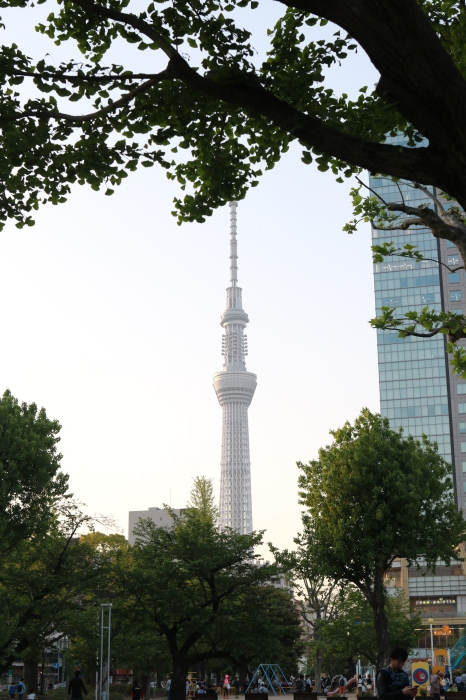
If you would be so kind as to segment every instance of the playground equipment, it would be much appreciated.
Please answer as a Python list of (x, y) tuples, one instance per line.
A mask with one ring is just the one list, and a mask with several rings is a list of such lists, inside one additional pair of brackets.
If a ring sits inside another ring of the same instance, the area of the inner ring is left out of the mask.
[[(292, 694), (293, 692), (291, 684), (288, 680), (278, 664), (260, 664), (254, 673), (245, 693), (248, 693), (254, 688), (255, 682), (261, 680), (267, 688), (269, 694), (277, 695), (280, 694)], [(260, 698), (260, 693), (258, 693), (258, 698)]]
[(461, 636), (457, 642), (450, 651), (450, 667), (454, 673), (454, 670), (458, 667), (465, 663), (466, 663), (466, 636)]

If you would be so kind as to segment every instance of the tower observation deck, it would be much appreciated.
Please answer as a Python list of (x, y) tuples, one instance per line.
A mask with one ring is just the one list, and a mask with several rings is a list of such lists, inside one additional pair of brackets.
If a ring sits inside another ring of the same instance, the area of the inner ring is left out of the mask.
[(214, 375), (213, 385), (223, 412), (220, 495), (219, 509), (220, 527), (229, 527), (243, 534), (252, 532), (252, 508), (248, 416), (248, 408), (252, 400), (257, 383), (256, 375), (246, 370), (247, 340), (244, 331), (249, 319), (242, 307), (242, 290), (237, 284), (236, 202), (231, 202), (230, 207), (230, 285), (227, 289), (227, 306), (221, 317), (221, 325), (225, 331), (222, 339), (223, 369)]

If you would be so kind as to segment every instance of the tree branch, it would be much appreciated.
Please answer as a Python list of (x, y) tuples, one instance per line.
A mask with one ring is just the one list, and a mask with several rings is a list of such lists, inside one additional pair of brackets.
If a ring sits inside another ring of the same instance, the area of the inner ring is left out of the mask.
[(356, 175), (356, 179), (360, 184), (360, 185), (366, 188), (367, 189), (379, 199), (384, 205), (388, 207), (387, 203), (379, 193), (370, 187), (365, 183), (357, 176)]
[[(173, 76), (178, 78), (196, 92), (264, 116), (295, 138), (301, 140), (307, 147), (330, 153), (335, 157), (352, 164), (374, 171), (384, 171), (408, 180), (431, 181), (438, 175), (438, 167), (433, 149), (425, 148), (415, 149), (376, 143), (337, 130), (326, 125), (319, 119), (303, 113), (276, 97), (261, 86), (253, 86), (249, 80), (223, 83), (202, 76), (190, 67), (174, 46), (148, 23), (134, 15), (107, 8), (87, 0), (72, 0), (73, 4), (95, 15), (128, 25), (139, 31), (157, 45), (170, 57), (169, 69)], [(323, 1), (302, 0), (305, 11), (315, 12), (311, 5), (325, 4), (333, 11), (345, 11), (345, 4), (339, 0), (327, 0)], [(443, 189), (451, 191), (446, 184)], [(369, 0), (362, 0), (363, 5)]]
[(395, 231), (404, 230), (408, 229), (412, 225), (417, 225), (425, 227), (425, 222), (418, 218), (407, 219), (403, 220), (400, 224), (392, 226), (377, 226), (372, 219), (371, 221), (371, 225), (374, 230), (389, 231)]
[(40, 72), (16, 70), (12, 70), (7, 74), (15, 76), (28, 77), (35, 79), (60, 81), (63, 82), (74, 82), (80, 84), (84, 82), (95, 82), (99, 83), (118, 82), (123, 82), (135, 80), (147, 80), (157, 78), (159, 74), (151, 73), (133, 73), (98, 75), (89, 75), (83, 72), (80, 76), (67, 73), (53, 72)]
[(155, 77), (143, 83), (124, 95), (119, 99), (107, 105), (98, 111), (84, 115), (74, 115), (58, 112), (44, 112), (32, 110), (18, 114), (17, 119), (28, 117), (43, 117), (79, 124), (97, 119), (116, 110), (120, 107), (130, 102), (139, 94), (145, 92), (154, 85), (155, 85), (170, 77), (166, 69), (160, 73)]
[(131, 13), (126, 13), (119, 11), (100, 5), (89, 0), (71, 0), (72, 4), (76, 5), (93, 14), (104, 18), (111, 19), (117, 22), (128, 25), (138, 30), (155, 44), (170, 58), (177, 55), (177, 50), (165, 37), (155, 30), (153, 26), (135, 15)]

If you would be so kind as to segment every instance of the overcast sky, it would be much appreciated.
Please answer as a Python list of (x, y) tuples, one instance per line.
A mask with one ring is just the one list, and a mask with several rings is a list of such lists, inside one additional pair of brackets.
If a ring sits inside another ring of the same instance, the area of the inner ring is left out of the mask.
[[(203, 225), (186, 224), (179, 228), (171, 214), (173, 197), (180, 195), (177, 185), (167, 180), (162, 169), (153, 168), (132, 174), (111, 198), (77, 186), (66, 204), (41, 208), (35, 228), (18, 230), (11, 223), (0, 235), (0, 278), (3, 318), (0, 385), (22, 401), (37, 403), (62, 424), (63, 469), (70, 475), (71, 490), (90, 511), (113, 515), (126, 535), (128, 512), (169, 503), (176, 508), (185, 506), (195, 475), (212, 477), (218, 494), (220, 473), (221, 411), (212, 386), (212, 375), (222, 367), (220, 315), (225, 307), (229, 273), (229, 209), (225, 206)], [(369, 225), (352, 237), (341, 231), (350, 216), (349, 183), (336, 184), (333, 177), (301, 163), (299, 148), (294, 148), (238, 206), (239, 283), (250, 322), (247, 331), (249, 346), (248, 369), (258, 375), (257, 390), (249, 410), (254, 525), (279, 547), (289, 547), (300, 528), (296, 462), (316, 458), (319, 447), (329, 443), (328, 430), (354, 419), (363, 406), (379, 410), (375, 331), (367, 325), (374, 308)], [(361, 55), (331, 77), (333, 84), (346, 93), (374, 83), (377, 76), (367, 60)], [(39, 58), (54, 48), (27, 28), (27, 13), (14, 13), (1, 42), (26, 40), (29, 54)], [(260, 43), (265, 36), (266, 10), (253, 16)], [(71, 48), (60, 55), (75, 55)]]

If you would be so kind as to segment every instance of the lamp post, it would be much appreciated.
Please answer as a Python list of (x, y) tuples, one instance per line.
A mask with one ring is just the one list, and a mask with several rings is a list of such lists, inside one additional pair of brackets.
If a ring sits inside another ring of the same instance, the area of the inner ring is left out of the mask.
[[(104, 603), (100, 605), (101, 609), (101, 617), (100, 662), (99, 694), (99, 700), (108, 700), (109, 696), (110, 672), (110, 643), (111, 621), (111, 615), (112, 603)], [(106, 693), (103, 692), (103, 660), (104, 638), (104, 629), (108, 629), (107, 648), (107, 670), (106, 689)], [(108, 615), (108, 622), (107, 627), (104, 628), (104, 619), (105, 609), (107, 609)]]
[(433, 633), (433, 624), (434, 620), (430, 617), (428, 621), (430, 625), (430, 629), (431, 649), (431, 660), (432, 668), (433, 670), (434, 662), (434, 654)]

